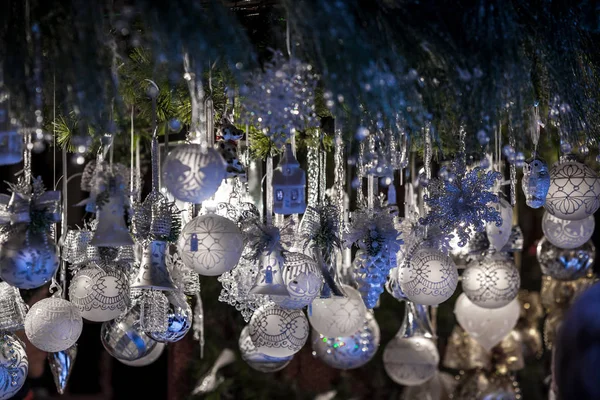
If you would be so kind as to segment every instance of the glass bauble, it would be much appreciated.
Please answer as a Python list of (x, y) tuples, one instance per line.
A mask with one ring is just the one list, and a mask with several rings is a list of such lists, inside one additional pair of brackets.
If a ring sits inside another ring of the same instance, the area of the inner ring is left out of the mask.
[(83, 324), (81, 314), (77, 307), (69, 301), (59, 298), (52, 297), (41, 300), (34, 304), (26, 315), (25, 324), (25, 332), (29, 340), (34, 346), (43, 351), (50, 352), (56, 352), (65, 350), (74, 345), (82, 332)]
[(166, 346), (164, 343), (157, 343), (154, 347), (149, 353), (142, 357), (138, 359), (133, 361), (129, 361), (121, 359), (117, 359), (123, 364), (134, 367), (142, 367), (147, 366), (153, 363), (160, 358)]
[(268, 304), (260, 307), (255, 311), (248, 326), (251, 338), (258, 352), (274, 357), (283, 357), (290, 356), (296, 353), (303, 347), (307, 340), (309, 335), (309, 324), (303, 312), (299, 310), (292, 310), (284, 309), (274, 304)]
[(317, 298), (312, 303), (311, 312), (308, 317), (310, 323), (315, 330), (326, 337), (339, 337), (348, 336), (353, 334), (360, 329), (364, 322), (367, 311), (359, 291), (348, 285), (342, 285), (346, 297)]
[(542, 160), (536, 157), (534, 157), (526, 162), (523, 168), (522, 189), (525, 195), (527, 205), (532, 208), (541, 208), (545, 203), (550, 184), (550, 176), (547, 164)]
[(119, 360), (130, 361), (138, 360), (148, 354), (158, 344), (141, 330), (139, 325), (140, 313), (140, 306), (135, 306), (126, 314), (112, 321), (104, 322), (101, 329), (101, 340), (104, 347), (108, 353)]
[(181, 258), (185, 265), (201, 275), (210, 276), (220, 275), (234, 268), (240, 259), (244, 246), (243, 237), (237, 225), (229, 219), (213, 214), (208, 214), (194, 218), (185, 225), (181, 232), (178, 242), (178, 248)]
[(181, 201), (197, 204), (202, 202), (213, 196), (226, 176), (226, 164), (222, 157), (217, 150), (198, 144), (183, 144), (178, 146), (169, 153), (163, 165), (163, 183), (172, 195), (177, 199)]
[(440, 357), (436, 346), (432, 340), (421, 336), (407, 337), (396, 336), (387, 344), (384, 350), (383, 357), (384, 368), (388, 376), (395, 382), (401, 385), (410, 386), (419, 385), (429, 380), (437, 373)]
[(502, 307), (508, 304), (517, 296), (520, 285), (520, 275), (518, 270), (513, 261), (506, 257), (498, 255), (489, 255), (482, 259), (471, 261), (468, 265), (462, 276), (462, 285), (463, 291), (470, 300), (475, 304), (480, 307), (492, 309)]
[(242, 331), (238, 343), (242, 358), (251, 368), (264, 373), (270, 373), (278, 371), (286, 367), (292, 360), (293, 356), (278, 357), (274, 357), (258, 352), (251, 339), (248, 326), (246, 326)]
[(282, 276), (288, 292), (289, 296), (280, 296), (274, 295), (270, 296), (271, 300), (283, 308), (290, 309), (300, 309), (308, 305), (320, 294), (323, 281), (321, 271), (316, 262), (310, 257), (301, 253), (291, 252), (285, 254), (285, 261), (282, 270)]
[(192, 309), (186, 301), (184, 296), (173, 294), (168, 294), (169, 302), (169, 309), (167, 315), (167, 329), (159, 332), (146, 332), (147, 335), (158, 342), (176, 342), (180, 340), (185, 336), (192, 326), (193, 319)]
[(26, 354), (24, 344), (14, 334), (2, 333), (0, 336), (0, 369), (2, 372), (0, 379), (0, 400), (4, 400), (12, 398), (22, 387), (28, 375), (28, 359)]
[(582, 246), (571, 249), (562, 249), (555, 246), (545, 237), (539, 241), (537, 248), (537, 257), (542, 273), (556, 279), (566, 281), (576, 280), (585, 276), (591, 269), (595, 260), (595, 247), (591, 241), (586, 242)]
[(546, 211), (542, 220), (542, 229), (545, 237), (555, 246), (562, 249), (573, 249), (582, 246), (592, 237), (595, 227), (595, 220), (593, 214), (581, 220), (565, 220), (554, 216)]

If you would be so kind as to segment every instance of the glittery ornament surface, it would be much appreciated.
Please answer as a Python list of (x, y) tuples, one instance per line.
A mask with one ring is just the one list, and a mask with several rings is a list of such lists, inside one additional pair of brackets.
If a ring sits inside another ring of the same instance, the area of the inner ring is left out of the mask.
[(13, 397), (22, 387), (27, 377), (29, 366), (24, 344), (15, 336), (11, 334), (3, 333), (0, 337), (0, 400), (5, 400)]

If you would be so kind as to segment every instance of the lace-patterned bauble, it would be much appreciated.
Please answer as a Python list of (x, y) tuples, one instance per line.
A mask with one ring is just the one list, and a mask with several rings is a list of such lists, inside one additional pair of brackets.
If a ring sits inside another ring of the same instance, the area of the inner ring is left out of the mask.
[(483, 308), (493, 309), (505, 306), (509, 303), (517, 296), (520, 285), (520, 277), (519, 272), (513, 261), (507, 258), (499, 256), (488, 256), (480, 260), (474, 260), (469, 263), (462, 276), (462, 285), (463, 291), (470, 300), (476, 305)]
[(594, 263), (596, 252), (592, 241), (588, 241), (579, 247), (571, 249), (561, 249), (553, 245), (548, 239), (544, 237), (539, 242), (537, 248), (537, 257), (542, 273), (558, 280), (565, 281), (576, 280), (585, 276), (591, 270)]
[(77, 341), (82, 331), (83, 323), (81, 314), (77, 307), (69, 301), (59, 298), (52, 297), (41, 300), (33, 305), (27, 314), (25, 321), (25, 332), (29, 340), (34, 346), (43, 351), (50, 352), (56, 352), (68, 349)]
[(126, 314), (114, 320), (103, 323), (101, 330), (101, 340), (104, 347), (110, 355), (120, 360), (129, 361), (138, 360), (150, 353), (158, 343), (152, 339), (141, 330), (139, 322), (140, 316), (140, 306), (135, 306)]
[(292, 360), (293, 356), (279, 357), (274, 357), (258, 352), (250, 336), (248, 325), (242, 331), (238, 343), (242, 358), (251, 368), (264, 373), (270, 373), (278, 371), (286, 367)]
[(286, 253), (285, 262), (282, 269), (283, 280), (286, 286), (289, 296), (280, 296), (274, 295), (270, 296), (271, 300), (283, 308), (290, 309), (300, 309), (310, 304), (320, 294), (322, 283), (322, 274), (317, 264), (312, 258), (301, 253), (293, 253)]
[(360, 329), (363, 324), (367, 310), (359, 291), (348, 285), (343, 285), (343, 289), (347, 297), (316, 298), (312, 303), (312, 312), (308, 317), (310, 323), (315, 330), (326, 337), (340, 337), (351, 335)]
[(594, 214), (600, 205), (600, 181), (596, 172), (586, 165), (573, 160), (567, 160), (555, 164), (550, 171), (551, 182), (546, 200), (545, 209), (551, 214), (561, 219), (570, 220), (580, 220)]
[(545, 237), (554, 245), (563, 249), (572, 249), (581, 246), (591, 239), (595, 228), (595, 220), (593, 214), (581, 220), (566, 220), (558, 218), (546, 211), (542, 220), (542, 229)]
[(147, 366), (153, 363), (160, 358), (166, 346), (164, 343), (157, 343), (154, 347), (149, 353), (142, 357), (134, 361), (130, 361), (119, 359), (118, 360), (122, 363), (129, 366), (136, 367), (142, 367)]
[(335, 337), (328, 337), (321, 334), (313, 329), (312, 336), (312, 344), (313, 354), (332, 368), (348, 370), (361, 367), (371, 360), (379, 348), (380, 338), (380, 329), (373, 315), (369, 312), (367, 312), (363, 321), (363, 326), (350, 335)]
[(97, 266), (93, 265), (78, 271), (73, 278), (69, 287), (69, 299), (78, 308), (81, 313), (82, 317), (90, 321), (103, 322), (111, 320), (117, 317), (125, 311), (129, 305), (129, 284), (128, 277), (117, 268), (111, 268), (103, 269)]
[(240, 259), (244, 246), (243, 237), (237, 225), (229, 219), (213, 214), (209, 214), (195, 217), (185, 225), (180, 235), (178, 243), (178, 250), (184, 264), (200, 275), (211, 276), (220, 275), (234, 268)]
[(422, 305), (437, 305), (449, 299), (456, 289), (458, 282), (458, 274), (456, 266), (451, 258), (438, 250), (425, 246), (421, 246), (411, 255), (407, 256), (405, 263), (399, 270), (401, 290), (410, 300)]
[(222, 157), (217, 150), (203, 146), (199, 144), (183, 144), (178, 146), (169, 153), (163, 165), (163, 182), (171, 194), (177, 199), (183, 202), (188, 202), (197, 204), (202, 202), (213, 196), (226, 176), (226, 164)]
[(2, 371), (0, 378), (0, 400), (12, 398), (22, 387), (27, 377), (28, 371), (28, 360), (23, 343), (14, 335), (3, 332), (0, 336), (0, 371)]
[(257, 309), (252, 317), (248, 326), (251, 338), (258, 352), (274, 357), (285, 357), (290, 356), (296, 353), (303, 347), (307, 340), (309, 335), (309, 324), (303, 312), (299, 310), (292, 310), (284, 309), (274, 304), (267, 304)]
[(387, 344), (384, 350), (383, 357), (384, 368), (388, 376), (395, 382), (401, 385), (412, 386), (421, 384), (429, 380), (437, 373), (440, 357), (436, 346), (432, 340), (421, 336), (407, 337), (396, 336)]

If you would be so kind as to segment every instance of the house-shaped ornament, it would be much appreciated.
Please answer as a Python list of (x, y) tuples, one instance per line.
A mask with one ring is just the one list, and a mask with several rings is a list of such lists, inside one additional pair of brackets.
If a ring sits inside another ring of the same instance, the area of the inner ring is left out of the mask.
[(275, 213), (284, 215), (304, 213), (306, 208), (305, 196), (306, 184), (306, 174), (300, 167), (299, 163), (293, 153), (291, 148), (291, 144), (286, 144), (285, 152), (279, 164), (273, 173), (273, 190), (274, 198), (273, 209)]

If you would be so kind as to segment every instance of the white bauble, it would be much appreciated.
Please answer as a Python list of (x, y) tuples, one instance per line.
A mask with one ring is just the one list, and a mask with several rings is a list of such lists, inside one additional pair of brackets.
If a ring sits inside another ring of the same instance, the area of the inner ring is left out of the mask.
[(166, 346), (165, 343), (157, 343), (154, 347), (149, 353), (142, 357), (136, 360), (132, 361), (125, 360), (117, 358), (120, 362), (126, 365), (134, 367), (142, 367), (147, 366), (153, 363), (160, 358)]
[(125, 311), (129, 304), (129, 281), (127, 276), (120, 270), (116, 268), (111, 268), (103, 269), (95, 265), (80, 269), (73, 278), (69, 287), (69, 300), (78, 308), (81, 313), (82, 317), (90, 321), (101, 322), (112, 320), (117, 317)]
[(307, 340), (309, 335), (309, 324), (303, 312), (299, 310), (292, 310), (284, 309), (274, 304), (268, 304), (260, 307), (255, 311), (248, 326), (250, 336), (258, 352), (274, 357), (285, 357), (290, 356), (296, 353), (303, 347)]
[(506, 305), (516, 298), (520, 285), (520, 275), (518, 270), (513, 261), (505, 257), (497, 256), (488, 256), (480, 260), (474, 260), (469, 263), (462, 276), (462, 285), (463, 291), (470, 300), (477, 306), (490, 309), (500, 308)]
[(451, 258), (438, 250), (425, 246), (421, 246), (411, 255), (406, 260), (405, 264), (400, 269), (400, 286), (403, 293), (412, 301), (419, 304), (428, 305), (437, 305), (449, 299), (456, 289), (458, 282), (458, 274), (456, 266)]
[(514, 299), (506, 306), (494, 309), (489, 309), (480, 307), (471, 302), (464, 292), (458, 298), (455, 307), (455, 311), (456, 318), (461, 327), (474, 339), (482, 346), (489, 351), (500, 342), (510, 333), (517, 323), (520, 313), (520, 305), (518, 299)]
[(509, 202), (505, 199), (501, 197), (498, 203), (488, 204), (499, 212), (502, 219), (502, 224), (497, 227), (495, 222), (490, 222), (486, 224), (486, 232), (490, 244), (490, 248), (500, 251), (509, 242), (512, 229), (513, 209)]
[(546, 211), (542, 220), (542, 229), (545, 237), (555, 246), (564, 249), (573, 249), (581, 246), (587, 242), (592, 236), (595, 228), (595, 220), (593, 214), (581, 220), (565, 220), (554, 216)]
[(317, 298), (312, 303), (311, 312), (308, 316), (310, 323), (315, 330), (326, 337), (341, 337), (351, 335), (360, 329), (364, 322), (367, 311), (359, 291), (348, 285), (343, 285), (343, 289), (347, 296), (345, 297)]
[(28, 360), (24, 345), (14, 334), (2, 333), (0, 336), (0, 369), (2, 372), (0, 379), (0, 400), (4, 400), (12, 398), (22, 387), (28, 375)]
[(322, 274), (316, 262), (310, 257), (301, 253), (293, 252), (286, 253), (285, 262), (282, 269), (282, 277), (287, 290), (290, 296), (282, 296), (274, 295), (270, 296), (271, 300), (281, 307), (288, 309), (300, 309), (310, 304), (320, 293), (322, 285)]
[(600, 205), (600, 181), (596, 172), (586, 165), (573, 160), (556, 163), (550, 170), (550, 186), (544, 207), (551, 214), (561, 219), (570, 220), (580, 220), (594, 214)]
[(395, 382), (402, 385), (409, 386), (419, 385), (429, 380), (437, 373), (440, 357), (436, 346), (432, 340), (421, 336), (407, 337), (395, 336), (386, 346), (383, 355), (384, 368), (388, 376)]
[(217, 276), (234, 268), (240, 259), (244, 246), (243, 237), (237, 225), (229, 219), (213, 214), (208, 214), (194, 218), (185, 225), (181, 232), (178, 242), (178, 248), (181, 258), (185, 265), (201, 275), (210, 276)]
[(361, 327), (352, 334), (341, 337), (328, 337), (321, 334), (313, 329), (312, 336), (312, 342), (313, 354), (331, 367), (344, 370), (358, 368), (364, 365), (370, 361), (376, 353), (379, 346), (380, 338), (380, 329), (373, 315), (367, 311)]
[(171, 194), (177, 199), (186, 202), (197, 204), (202, 202), (213, 196), (226, 176), (226, 164), (222, 157), (217, 150), (198, 144), (184, 144), (178, 146), (169, 153), (163, 165), (163, 183)]
[(41, 300), (34, 304), (26, 315), (25, 324), (25, 332), (29, 340), (34, 346), (43, 351), (50, 352), (56, 352), (68, 349), (77, 341), (81, 333), (83, 326), (81, 314), (77, 307), (69, 301), (59, 298), (52, 297)]
[(238, 343), (242, 358), (251, 368), (264, 373), (270, 373), (278, 371), (286, 367), (292, 360), (293, 356), (279, 357), (272, 357), (262, 353), (258, 352), (250, 336), (248, 325), (242, 331)]

